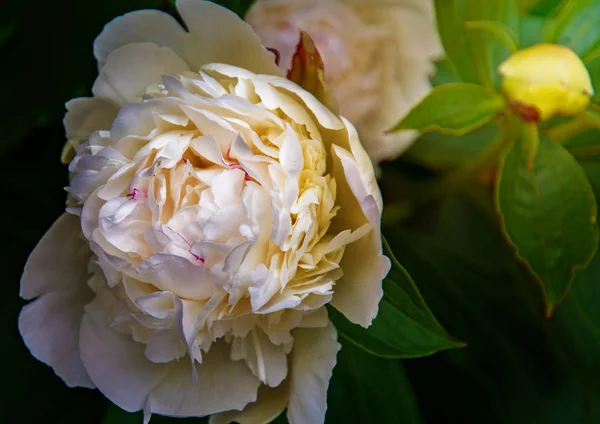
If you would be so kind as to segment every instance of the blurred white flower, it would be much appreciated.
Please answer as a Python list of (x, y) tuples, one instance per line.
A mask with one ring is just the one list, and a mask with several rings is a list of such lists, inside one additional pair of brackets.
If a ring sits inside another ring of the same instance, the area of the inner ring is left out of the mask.
[(177, 5), (189, 33), (167, 14), (149, 10), (130, 13), (109, 23), (94, 44), (100, 72), (93, 88), (94, 97), (70, 100), (65, 121), (68, 139), (76, 154), (70, 165), (68, 212), (55, 223), (30, 256), (21, 281), (21, 296), (35, 300), (24, 307), (19, 320), (20, 331), (33, 356), (50, 365), (69, 386), (97, 387), (118, 406), (129, 411), (144, 410), (146, 419), (153, 413), (175, 416), (211, 416), (211, 423), (266, 423), (287, 408), (290, 423), (316, 423), (324, 421), (328, 384), (340, 345), (324, 305), (330, 303), (354, 322), (367, 327), (377, 313), (384, 278), (391, 265), (382, 253), (379, 228), (382, 203), (370, 162), (351, 123), (331, 113), (311, 94), (284, 78), (250, 27), (226, 9), (200, 0), (178, 0)]
[(276, 50), (280, 56), (279, 66), (284, 71), (288, 70), (299, 39), (300, 30), (307, 32), (315, 42), (325, 64), (325, 79), (338, 99), (341, 114), (349, 119), (357, 128), (362, 142), (374, 163), (395, 158), (411, 146), (417, 134), (409, 132), (387, 134), (383, 133), (404, 116), (430, 89), (429, 77), (434, 70), (432, 61), (443, 54), (437, 33), (432, 0), (257, 0), (246, 16), (246, 20), (254, 29), (266, 46)]

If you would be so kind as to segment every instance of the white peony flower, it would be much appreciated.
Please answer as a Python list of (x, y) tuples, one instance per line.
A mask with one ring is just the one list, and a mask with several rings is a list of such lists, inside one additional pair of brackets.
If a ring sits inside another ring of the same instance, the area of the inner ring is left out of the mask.
[(325, 79), (337, 97), (342, 115), (346, 116), (357, 128), (368, 154), (375, 163), (395, 158), (409, 148), (417, 135), (414, 131), (388, 134), (384, 132), (405, 115), (430, 89), (429, 77), (433, 70), (432, 60), (441, 57), (442, 51), (436, 27), (432, 0), (257, 0), (246, 16), (246, 20), (254, 29), (266, 46), (277, 50), (280, 56), (279, 67), (286, 72), (289, 68), (299, 39), (300, 30), (307, 32), (315, 42), (325, 64)]
[(21, 296), (34, 300), (23, 308), (19, 321), (20, 332), (33, 355), (50, 366), (70, 386), (95, 387), (124, 410), (174, 416), (211, 416), (211, 423), (263, 423), (277, 416), (287, 407), (290, 423), (320, 423), (325, 417), (327, 388), (340, 346), (324, 305), (330, 303), (353, 322), (367, 327), (377, 313), (384, 278), (391, 264), (382, 254), (379, 225), (382, 203), (371, 164), (351, 124), (327, 110), (313, 95), (284, 78), (250, 27), (228, 10), (201, 0), (178, 0), (177, 5), (188, 32), (167, 14), (151, 10), (132, 12), (109, 23), (94, 44), (100, 72), (93, 88), (94, 97), (70, 100), (65, 121), (68, 139), (76, 154), (70, 165), (68, 213), (59, 218), (30, 255), (21, 282)]

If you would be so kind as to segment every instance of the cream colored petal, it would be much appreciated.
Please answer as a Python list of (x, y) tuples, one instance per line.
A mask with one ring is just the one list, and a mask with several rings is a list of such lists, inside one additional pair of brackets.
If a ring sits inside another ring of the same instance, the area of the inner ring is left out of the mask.
[(65, 213), (57, 220), (40, 241), (28, 259), (21, 280), (20, 296), (26, 299), (38, 298), (24, 307), (19, 317), (19, 330), (27, 347), (36, 358), (52, 367), (56, 373), (70, 386), (94, 387), (81, 362), (78, 349), (79, 329), (84, 306), (91, 300), (92, 294), (86, 283), (88, 276), (87, 266), (90, 256), (90, 251), (81, 233), (79, 218)]
[(147, 410), (153, 413), (172, 416), (202, 416), (232, 410), (240, 410), (250, 403), (255, 402), (260, 382), (250, 371), (243, 361), (233, 361), (229, 359), (228, 346), (224, 343), (217, 343), (212, 345), (210, 352), (204, 355), (202, 364), (195, 364), (198, 380), (194, 382), (191, 367), (188, 361), (183, 360), (170, 364), (169, 372), (157, 387), (153, 389), (148, 401)]
[(20, 296), (28, 300), (46, 293), (70, 291), (76, 291), (87, 288), (86, 283), (88, 276), (87, 265), (91, 254), (86, 242), (81, 233), (79, 218), (70, 214), (64, 213), (52, 226), (42, 238), (28, 258), (21, 280)]
[[(203, 69), (214, 71), (226, 76), (237, 78), (251, 79), (256, 86), (257, 91), (261, 88), (255, 83), (262, 82), (261, 96), (268, 96), (264, 100), (274, 104), (286, 103), (286, 95), (291, 95), (293, 100), (305, 105), (308, 110), (313, 114), (318, 122), (324, 127), (330, 129), (342, 129), (344, 126), (339, 117), (333, 113), (325, 106), (312, 94), (290, 80), (278, 76), (268, 75), (254, 75), (250, 72), (231, 66), (227, 64), (215, 63), (203, 67)], [(272, 87), (275, 87), (281, 91), (275, 93)], [(295, 105), (290, 105), (287, 107), (295, 107)]]
[(85, 286), (82, 291), (63, 291), (44, 294), (24, 307), (19, 317), (19, 330), (27, 347), (37, 359), (52, 367), (57, 375), (62, 378), (69, 387), (78, 387), (95, 388), (82, 363), (79, 352), (79, 332), (85, 304), (91, 301), (94, 294)]
[(190, 32), (198, 55), (199, 66), (210, 63), (221, 63), (238, 66), (256, 73), (282, 76), (283, 75), (275, 63), (275, 55), (263, 47), (260, 40), (248, 24), (241, 20), (236, 14), (225, 8), (208, 1), (190, 0), (177, 0), (177, 8)]
[(231, 356), (233, 360), (244, 360), (255, 375), (260, 379), (262, 383), (272, 387), (276, 387), (280, 385), (285, 378), (288, 372), (287, 353), (284, 345), (276, 345), (271, 342), (266, 334), (261, 329), (253, 329), (246, 337), (236, 339), (233, 344)]
[[(338, 186), (338, 201), (342, 206), (335, 220), (335, 226), (343, 228), (357, 228), (366, 221), (371, 225), (372, 229), (368, 234), (346, 247), (340, 266), (344, 273), (343, 277), (336, 283), (334, 294), (331, 304), (348, 318), (352, 322), (367, 328), (377, 314), (379, 302), (383, 294), (382, 281), (390, 270), (390, 260), (381, 253), (380, 216), (381, 212), (377, 204), (377, 199), (371, 194), (362, 177), (360, 167), (349, 152), (335, 145), (333, 151), (334, 172)], [(345, 177), (339, 177), (341, 169)]]
[(330, 321), (326, 327), (318, 328), (301, 328), (293, 331), (294, 345), (290, 362), (289, 399), (287, 416), (290, 424), (303, 424), (307, 423), (316, 424), (324, 422), (327, 405), (327, 391), (334, 367), (337, 361), (336, 355), (341, 346), (337, 341), (337, 332)]
[(160, 47), (168, 47), (187, 62), (191, 66), (198, 66), (196, 55), (193, 51), (190, 38), (187, 33), (173, 17), (166, 13), (155, 10), (138, 10), (118, 17), (106, 25), (94, 42), (94, 54), (98, 62), (99, 68), (103, 67), (111, 53), (119, 48), (128, 44), (148, 42), (153, 43)]
[(368, 24), (376, 25), (394, 31), (393, 34), (395, 43), (391, 43), (396, 49), (397, 53), (403, 57), (407, 56), (426, 57), (435, 59), (440, 58), (443, 52), (437, 30), (433, 0), (342, 0), (348, 5), (354, 9), (361, 20)]
[(169, 371), (169, 365), (153, 363), (145, 357), (144, 351), (145, 345), (132, 340), (131, 336), (118, 333), (112, 326), (106, 315), (106, 302), (111, 300), (102, 297), (111, 295), (103, 292), (91, 303), (87, 307), (81, 323), (80, 341), (79, 346), (83, 363), (89, 375), (94, 383), (105, 396), (122, 409), (131, 412), (143, 409), (151, 392), (165, 377)]
[(367, 153), (362, 145), (355, 127), (346, 119), (342, 117), (342, 120), (346, 128), (348, 135), (348, 140), (350, 151), (354, 157), (356, 164), (359, 169), (359, 174), (367, 192), (374, 197), (380, 211), (380, 213), (383, 209), (383, 202), (380, 190), (377, 183), (373, 166), (371, 161)]
[(67, 112), (63, 121), (65, 127), (67, 139), (76, 147), (80, 141), (87, 138), (94, 132), (100, 130), (110, 130), (112, 124), (118, 112), (118, 107), (113, 103), (104, 99), (98, 98), (75, 98), (66, 103)]
[(109, 55), (105, 64), (95, 82), (92, 91), (95, 96), (106, 99), (120, 105), (140, 101), (142, 96), (150, 85), (160, 83), (163, 75), (177, 75), (189, 70), (188, 65), (168, 47), (160, 47), (152, 43), (136, 43), (123, 46), (115, 50)]
[(248, 405), (241, 411), (228, 411), (210, 416), (209, 424), (226, 424), (234, 422), (241, 424), (263, 424), (271, 422), (279, 416), (287, 406), (289, 394), (289, 390), (287, 382), (283, 382), (280, 386), (273, 388), (264, 385), (259, 388), (257, 401)]
[(260, 381), (250, 371), (242, 361), (231, 361), (229, 357), (228, 346), (221, 343), (213, 344), (209, 353), (203, 356), (203, 364), (195, 364), (198, 380), (194, 383), (191, 361), (183, 359), (163, 364), (153, 363), (144, 356), (145, 344), (134, 342), (130, 335), (120, 334), (115, 330), (106, 314), (111, 302), (118, 302), (107, 292), (103, 292), (88, 306), (81, 325), (80, 347), (82, 360), (92, 380), (103, 394), (121, 408), (131, 412), (143, 409), (147, 413), (154, 413), (172, 416), (202, 416), (234, 409), (242, 410), (248, 403), (255, 402)]

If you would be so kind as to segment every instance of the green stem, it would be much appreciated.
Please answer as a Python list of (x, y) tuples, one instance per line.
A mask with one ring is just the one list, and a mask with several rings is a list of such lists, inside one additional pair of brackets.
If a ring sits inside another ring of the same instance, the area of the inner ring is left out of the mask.
[(524, 123), (522, 131), (523, 131), (523, 138), (525, 145), (527, 149), (526, 166), (526, 171), (532, 171), (534, 167), (536, 157), (539, 150), (540, 142), (539, 132), (537, 124), (533, 123)]

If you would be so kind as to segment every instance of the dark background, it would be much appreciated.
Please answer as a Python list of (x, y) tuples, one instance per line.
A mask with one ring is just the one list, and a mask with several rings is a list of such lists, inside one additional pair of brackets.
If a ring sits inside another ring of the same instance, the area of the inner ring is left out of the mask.
[[(578, 272), (570, 295), (551, 320), (544, 319), (540, 288), (513, 259), (494, 222), (484, 188), (459, 193), (423, 208), (405, 228), (384, 229), (397, 256), (411, 274), (437, 318), (456, 337), (469, 343), (467, 348), (440, 353), (428, 358), (399, 361), (372, 358), (351, 346), (344, 344), (329, 392), (328, 422), (482, 423), (600, 423), (600, 259), (596, 259), (586, 271)], [(105, 23), (121, 13), (142, 8), (172, 9), (170, 2), (154, 0), (58, 1), (33, 0), (29, 2), (5, 1), (0, 8), (0, 148), (2, 171), (0, 182), (0, 235), (2, 290), (0, 301), (0, 335), (3, 339), (0, 352), (0, 374), (3, 386), (0, 408), (0, 423), (112, 423), (141, 422), (141, 416), (119, 412), (97, 391), (68, 388), (47, 366), (35, 360), (23, 344), (17, 329), (17, 316), (24, 302), (18, 296), (20, 275), (27, 257), (39, 239), (64, 209), (67, 169), (58, 160), (65, 140), (62, 119), (67, 99), (88, 95), (97, 71), (91, 44)], [(417, 175), (428, 175), (421, 169), (402, 162), (386, 165), (386, 171)], [(382, 182), (385, 197), (394, 195), (394, 181)], [(246, 2), (230, 0), (229, 5), (241, 13)], [(543, 13), (557, 1), (545, 1), (536, 11)], [(414, 390), (414, 396), (405, 380), (402, 363)], [(156, 423), (168, 420), (153, 418)]]

